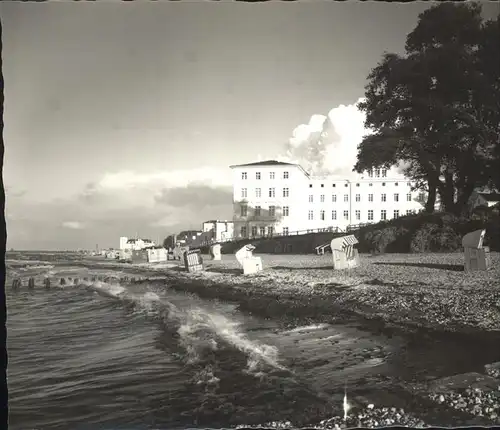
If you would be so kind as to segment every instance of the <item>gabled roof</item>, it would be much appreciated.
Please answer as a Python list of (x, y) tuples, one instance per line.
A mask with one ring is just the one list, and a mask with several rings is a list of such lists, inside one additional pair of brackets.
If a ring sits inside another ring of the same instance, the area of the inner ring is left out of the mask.
[(281, 165), (285, 166), (288, 165), (292, 166), (296, 166), (296, 164), (277, 161), (275, 160), (265, 160), (267, 161), (263, 161), (251, 163), (236, 165), (231, 165), (230, 168), (241, 167), (251, 167), (256, 166), (254, 167), (262, 166), (266, 166)]
[(489, 202), (500, 202), (500, 193), (478, 193), (482, 198)]

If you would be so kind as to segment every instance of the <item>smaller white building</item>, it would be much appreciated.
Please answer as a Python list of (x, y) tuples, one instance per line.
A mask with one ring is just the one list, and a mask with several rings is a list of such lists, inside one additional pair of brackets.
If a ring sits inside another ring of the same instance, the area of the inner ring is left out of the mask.
[[(204, 221), (202, 229), (204, 233), (212, 232), (211, 239), (214, 241), (224, 241), (232, 239), (234, 236), (234, 223), (231, 221), (214, 220)], [(209, 235), (205, 235), (206, 238)]]
[(161, 247), (156, 247), (154, 248), (150, 248), (146, 250), (147, 254), (147, 258), (148, 262), (152, 263), (157, 262), (166, 262), (167, 260), (167, 251), (165, 248)]
[(473, 201), (473, 208), (480, 207), (480, 206), (489, 208), (493, 206), (494, 206), (500, 202), (500, 193), (478, 192), (475, 197)]
[(120, 237), (120, 250), (140, 250), (157, 246), (154, 242), (149, 239), (140, 239), (142, 238), (135, 239), (124, 237)]

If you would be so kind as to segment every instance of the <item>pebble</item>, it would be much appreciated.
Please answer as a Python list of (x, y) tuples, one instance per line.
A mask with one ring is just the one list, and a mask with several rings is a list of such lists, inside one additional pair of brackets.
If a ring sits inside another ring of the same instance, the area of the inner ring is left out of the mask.
[(430, 399), (440, 404), (446, 404), (455, 409), (466, 412), (479, 417), (484, 417), (492, 421), (497, 424), (500, 422), (497, 412), (500, 408), (500, 386), (499, 390), (486, 392), (479, 388), (468, 388), (459, 392), (451, 392), (443, 394), (439, 394), (433, 393), (429, 395)]

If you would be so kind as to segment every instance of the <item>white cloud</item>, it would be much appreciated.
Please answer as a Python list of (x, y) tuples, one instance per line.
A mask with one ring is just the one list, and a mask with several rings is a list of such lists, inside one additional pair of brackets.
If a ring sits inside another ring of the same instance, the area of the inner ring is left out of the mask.
[(328, 173), (348, 178), (354, 176), (352, 169), (356, 162), (357, 148), (364, 135), (369, 134), (370, 130), (364, 128), (365, 114), (359, 110), (356, 105), (364, 99), (360, 98), (355, 103), (347, 105), (341, 105), (331, 110), (327, 115), (313, 114), (308, 124), (302, 124), (295, 128), (285, 150), (285, 154), (279, 156), (279, 160), (300, 163), (305, 169), (317, 174)]
[(71, 229), (78, 230), (84, 229), (84, 224), (80, 222), (76, 221), (67, 221), (62, 223), (62, 226), (65, 228)]
[(137, 187), (150, 187), (167, 188), (182, 187), (191, 184), (196, 184), (201, 183), (205, 185), (220, 186), (231, 184), (231, 177), (229, 168), (220, 169), (209, 167), (204, 167), (193, 169), (184, 169), (169, 171), (160, 171), (144, 173), (135, 172), (130, 170), (107, 174), (98, 182), (97, 186), (102, 189), (127, 189)]
[[(106, 247), (117, 246), (119, 236), (136, 234), (162, 241), (170, 233), (193, 228), (200, 229), (203, 221), (216, 218), (232, 219), (232, 194), (230, 169), (203, 168), (201, 169), (187, 169), (164, 172), (109, 172), (68, 199), (61, 199), (45, 202), (35, 202), (27, 197), (10, 198), (8, 208), (9, 247), (17, 249), (46, 249), (95, 248), (96, 244)], [(86, 234), (81, 234), (83, 227)]]

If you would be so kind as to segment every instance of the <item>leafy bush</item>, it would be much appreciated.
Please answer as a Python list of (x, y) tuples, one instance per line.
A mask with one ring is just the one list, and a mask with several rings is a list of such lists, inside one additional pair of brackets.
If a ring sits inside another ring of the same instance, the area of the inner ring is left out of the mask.
[(371, 231), (367, 231), (364, 235), (364, 244), (367, 251), (373, 253), (396, 252), (406, 252), (408, 248), (406, 243), (409, 230), (404, 227), (397, 227), (393, 226)]
[(461, 248), (461, 238), (455, 231), (451, 226), (445, 226), (438, 230), (435, 235), (431, 237), (430, 248), (433, 251), (455, 251)]
[(428, 223), (423, 225), (413, 234), (410, 245), (410, 251), (416, 253), (427, 252), (431, 250), (431, 241), (433, 236), (438, 232), (440, 228), (437, 224), (432, 224)]

